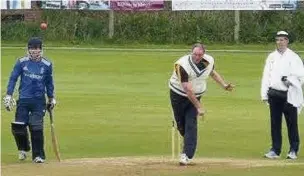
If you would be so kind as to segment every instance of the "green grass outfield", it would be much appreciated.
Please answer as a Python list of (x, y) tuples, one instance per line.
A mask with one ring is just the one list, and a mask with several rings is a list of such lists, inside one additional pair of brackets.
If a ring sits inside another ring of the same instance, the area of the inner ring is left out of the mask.
[[(284, 159), (289, 148), (286, 131), (285, 122), (283, 124), (283, 150), (281, 159), (270, 163), (261, 157), (270, 147), (268, 110), (266, 105), (260, 102), (260, 81), (265, 59), (268, 53), (238, 53), (214, 52), (208, 53), (215, 57), (215, 69), (227, 79), (236, 85), (235, 92), (229, 93), (224, 91), (210, 79), (207, 91), (202, 100), (207, 112), (205, 121), (199, 121), (199, 141), (196, 156), (198, 162), (195, 166), (180, 167), (173, 161), (169, 160), (171, 153), (171, 110), (169, 105), (168, 88), (168, 80), (171, 75), (174, 61), (186, 53), (182, 52), (147, 52), (64, 50), (48, 50), (44, 53), (54, 62), (54, 75), (58, 105), (55, 110), (55, 126), (63, 162), (58, 165), (52, 151), (48, 115), (45, 119), (45, 127), (47, 163), (43, 165), (35, 165), (29, 160), (24, 163), (17, 162), (16, 147), (10, 129), (10, 123), (13, 119), (14, 113), (1, 110), (1, 156), (2, 174), (11, 176), (16, 175), (150, 175), (260, 175), (302, 175), (304, 171), (304, 154), (300, 151), (298, 161), (291, 162)], [(5, 92), (9, 74), (17, 57), (22, 56), (25, 50), (2, 49), (1, 56), (1, 92), (3, 97)], [(304, 115), (300, 114), (299, 124), (301, 141), (304, 141)], [(127, 157), (121, 160), (112, 157)], [(150, 157), (154, 159), (149, 162), (145, 161)], [(80, 158), (97, 158), (84, 160)], [(299, 148), (303, 151), (303, 145)]]
[[(75, 44), (71, 45), (71, 43), (67, 42), (50, 41), (46, 41), (43, 46), (52, 47), (69, 47), (74, 46), (72, 47), (94, 48), (128, 48), (139, 49), (137, 48), (146, 49), (182, 49), (186, 50), (192, 47), (188, 46), (190, 45), (173, 44), (162, 45), (150, 44), (143, 44), (139, 43), (135, 44), (134, 43), (130, 44), (129, 43), (121, 44), (108, 44), (100, 42), (99, 43), (95, 42), (86, 43), (82, 44)], [(206, 44), (207, 50), (217, 50), (221, 49), (232, 50), (265, 50), (272, 51), (275, 45), (274, 43), (268, 43), (257, 45), (259, 44), (234, 44), (230, 43), (224, 44), (219, 44), (213, 43), (215, 44)], [(19, 46), (24, 47), (24, 43), (28, 42), (26, 41), (23, 42), (19, 41), (4, 41), (3, 40), (2, 47), (6, 47)], [(296, 51), (302, 51), (303, 53), (304, 47), (303, 43), (293, 43), (293, 44), (289, 46)]]

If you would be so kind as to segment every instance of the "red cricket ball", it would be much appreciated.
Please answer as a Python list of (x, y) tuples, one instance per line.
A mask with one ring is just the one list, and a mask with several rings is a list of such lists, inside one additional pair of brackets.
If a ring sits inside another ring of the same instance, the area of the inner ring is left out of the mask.
[(47, 24), (43, 22), (40, 24), (40, 27), (42, 30), (46, 30), (47, 28)]

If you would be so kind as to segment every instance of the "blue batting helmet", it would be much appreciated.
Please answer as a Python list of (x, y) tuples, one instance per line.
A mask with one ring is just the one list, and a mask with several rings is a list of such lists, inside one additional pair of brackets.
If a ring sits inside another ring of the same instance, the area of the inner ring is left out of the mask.
[(37, 37), (35, 37), (31, 38), (28, 42), (28, 49), (33, 48), (38, 48), (42, 49), (42, 40), (41, 39)]
[(28, 55), (29, 55), (31, 60), (39, 60), (41, 57), (43, 53), (42, 48), (42, 41), (41, 39), (37, 37), (35, 37), (31, 38), (28, 42)]

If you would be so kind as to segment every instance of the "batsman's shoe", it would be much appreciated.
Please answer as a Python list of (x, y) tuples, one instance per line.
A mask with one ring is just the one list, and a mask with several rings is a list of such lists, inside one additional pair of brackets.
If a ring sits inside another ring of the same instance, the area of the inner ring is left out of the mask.
[(27, 156), (26, 157), (26, 152), (24, 151), (19, 151), (18, 159), (21, 161), (25, 160)]
[(191, 159), (189, 159), (187, 155), (184, 153), (182, 153), (180, 157), (179, 165), (180, 164), (182, 166), (187, 165), (191, 163)]
[(40, 157), (36, 157), (33, 161), (33, 162), (38, 163), (44, 163), (46, 161)]
[(292, 151), (288, 153), (287, 158), (288, 159), (294, 160), (297, 159), (297, 155), (296, 152)]
[(274, 151), (271, 150), (263, 156), (266, 158), (272, 159), (276, 159), (279, 158), (279, 154), (278, 156)]

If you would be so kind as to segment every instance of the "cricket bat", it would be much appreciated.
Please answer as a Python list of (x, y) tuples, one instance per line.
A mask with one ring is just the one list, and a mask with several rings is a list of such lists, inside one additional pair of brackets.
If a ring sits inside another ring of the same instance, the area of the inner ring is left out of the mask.
[(55, 133), (55, 129), (53, 117), (53, 113), (51, 109), (49, 108), (47, 108), (47, 109), (49, 113), (50, 118), (51, 130), (51, 134), (52, 142), (53, 150), (58, 161), (60, 162), (61, 160), (59, 150), (58, 143)]

